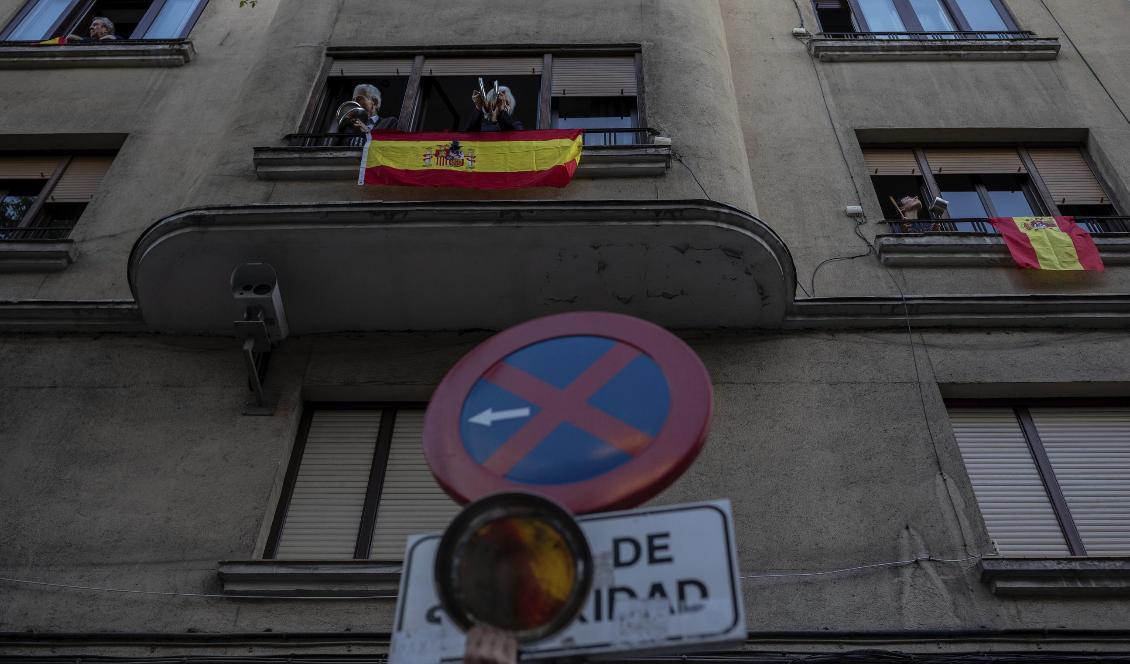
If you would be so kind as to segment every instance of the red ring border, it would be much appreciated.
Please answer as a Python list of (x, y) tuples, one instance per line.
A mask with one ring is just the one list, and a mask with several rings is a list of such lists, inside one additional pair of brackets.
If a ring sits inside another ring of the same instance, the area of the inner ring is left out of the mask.
[[(696, 458), (707, 438), (713, 406), (713, 392), (709, 374), (696, 353), (679, 338), (658, 325), (627, 315), (602, 312), (573, 312), (543, 317), (514, 326), (487, 339), (457, 362), (439, 384), (426, 411), (423, 430), (423, 449), (430, 468), (442, 489), (462, 504), (500, 491), (524, 491), (537, 493), (561, 503), (577, 514), (635, 507), (659, 493), (681, 475)], [(666, 422), (657, 436), (638, 456), (600, 476), (575, 483), (555, 485), (524, 484), (507, 480), (486, 470), (466, 452), (460, 434), (461, 411), (467, 395), (484, 373), (500, 360), (529, 345), (561, 337), (578, 335), (603, 337), (629, 344), (652, 358), (659, 365), (669, 385), (670, 407)]]

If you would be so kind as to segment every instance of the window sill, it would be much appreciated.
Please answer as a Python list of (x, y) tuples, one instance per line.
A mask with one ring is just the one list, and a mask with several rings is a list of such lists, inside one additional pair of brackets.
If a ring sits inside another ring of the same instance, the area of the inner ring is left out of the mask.
[(43, 272), (64, 270), (75, 261), (73, 240), (65, 239), (63, 240), (16, 240), (0, 242), (0, 272)]
[[(255, 147), (253, 157), (257, 178), (265, 180), (357, 180), (361, 157), (361, 147)], [(650, 177), (663, 175), (670, 167), (672, 151), (671, 144), (654, 144), (603, 146), (585, 146), (575, 177), (580, 178), (632, 177)]]
[(175, 67), (185, 65), (196, 56), (192, 42), (188, 40), (165, 40), (148, 42), (132, 40), (128, 43), (77, 45), (35, 45), (25, 42), (0, 44), (0, 69), (34, 69), (112, 67)]
[(1017, 597), (1068, 597), (1077, 598), (1130, 596), (1130, 557), (1089, 557), (1085, 558), (985, 558), (980, 564), (982, 582), (988, 584), (995, 595)]
[(827, 62), (850, 61), (880, 61), (899, 60), (922, 61), (953, 60), (1055, 60), (1060, 50), (1060, 44), (1057, 38), (992, 39), (946, 39), (914, 38), (902, 39), (850, 38), (844, 39), (833, 36), (816, 35), (808, 44), (809, 53), (818, 60)]
[[(970, 267), (1015, 266), (1001, 236), (984, 234), (939, 232), (928, 233), (883, 234), (876, 237), (879, 260), (885, 265), (903, 267)], [(1092, 236), (1106, 266), (1130, 265), (1130, 234), (1108, 234)]]
[(394, 600), (399, 587), (401, 565), (393, 563), (382, 563), (366, 560), (316, 561), (255, 560), (251, 561), (220, 561), (218, 573), (225, 593), (230, 595), (271, 597), (284, 596), (329, 597), (354, 596), (373, 596)]

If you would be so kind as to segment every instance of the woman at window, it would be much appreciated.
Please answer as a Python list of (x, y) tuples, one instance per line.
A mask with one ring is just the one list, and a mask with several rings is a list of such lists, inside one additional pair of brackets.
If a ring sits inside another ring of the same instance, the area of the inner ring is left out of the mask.
[(515, 131), (524, 129), (523, 124), (512, 117), (516, 104), (516, 99), (508, 86), (500, 86), (487, 92), (485, 96), (477, 89), (472, 94), (472, 99), (475, 109), (464, 131), (474, 132), (485, 131)]

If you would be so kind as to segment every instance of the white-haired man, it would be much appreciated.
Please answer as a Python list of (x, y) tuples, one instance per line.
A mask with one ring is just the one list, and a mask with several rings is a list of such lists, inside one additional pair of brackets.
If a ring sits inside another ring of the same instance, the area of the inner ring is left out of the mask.
[[(89, 35), (89, 40), (108, 41), (122, 39), (115, 32), (115, 28), (114, 24), (109, 18), (97, 16), (92, 18), (91, 24), (88, 31)], [(77, 40), (84, 40), (88, 39), (76, 34), (71, 34), (67, 38)]]
[[(381, 94), (377, 86), (370, 84), (360, 84), (354, 87), (352, 95), (353, 101), (360, 105), (364, 110), (364, 114), (351, 114), (339, 120), (339, 129), (343, 131), (354, 131), (361, 134), (369, 134), (372, 129), (396, 129), (398, 122), (397, 116), (379, 117), (379, 111), (382, 103)], [(350, 145), (364, 145), (364, 138), (359, 137), (348, 139)]]
[(464, 131), (476, 132), (481, 131), (515, 131), (524, 129), (523, 124), (512, 117), (516, 104), (516, 99), (508, 86), (499, 86), (496, 93), (495, 88), (487, 92), (484, 98), (481, 92), (477, 90), (472, 93), (472, 99), (475, 109)]

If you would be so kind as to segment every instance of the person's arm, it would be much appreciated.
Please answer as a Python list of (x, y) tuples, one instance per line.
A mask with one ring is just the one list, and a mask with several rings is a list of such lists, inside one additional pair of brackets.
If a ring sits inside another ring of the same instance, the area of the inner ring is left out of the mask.
[(524, 128), (521, 122), (514, 120), (508, 112), (501, 109), (498, 114), (497, 124), (498, 124), (501, 131), (514, 131), (523, 130)]

